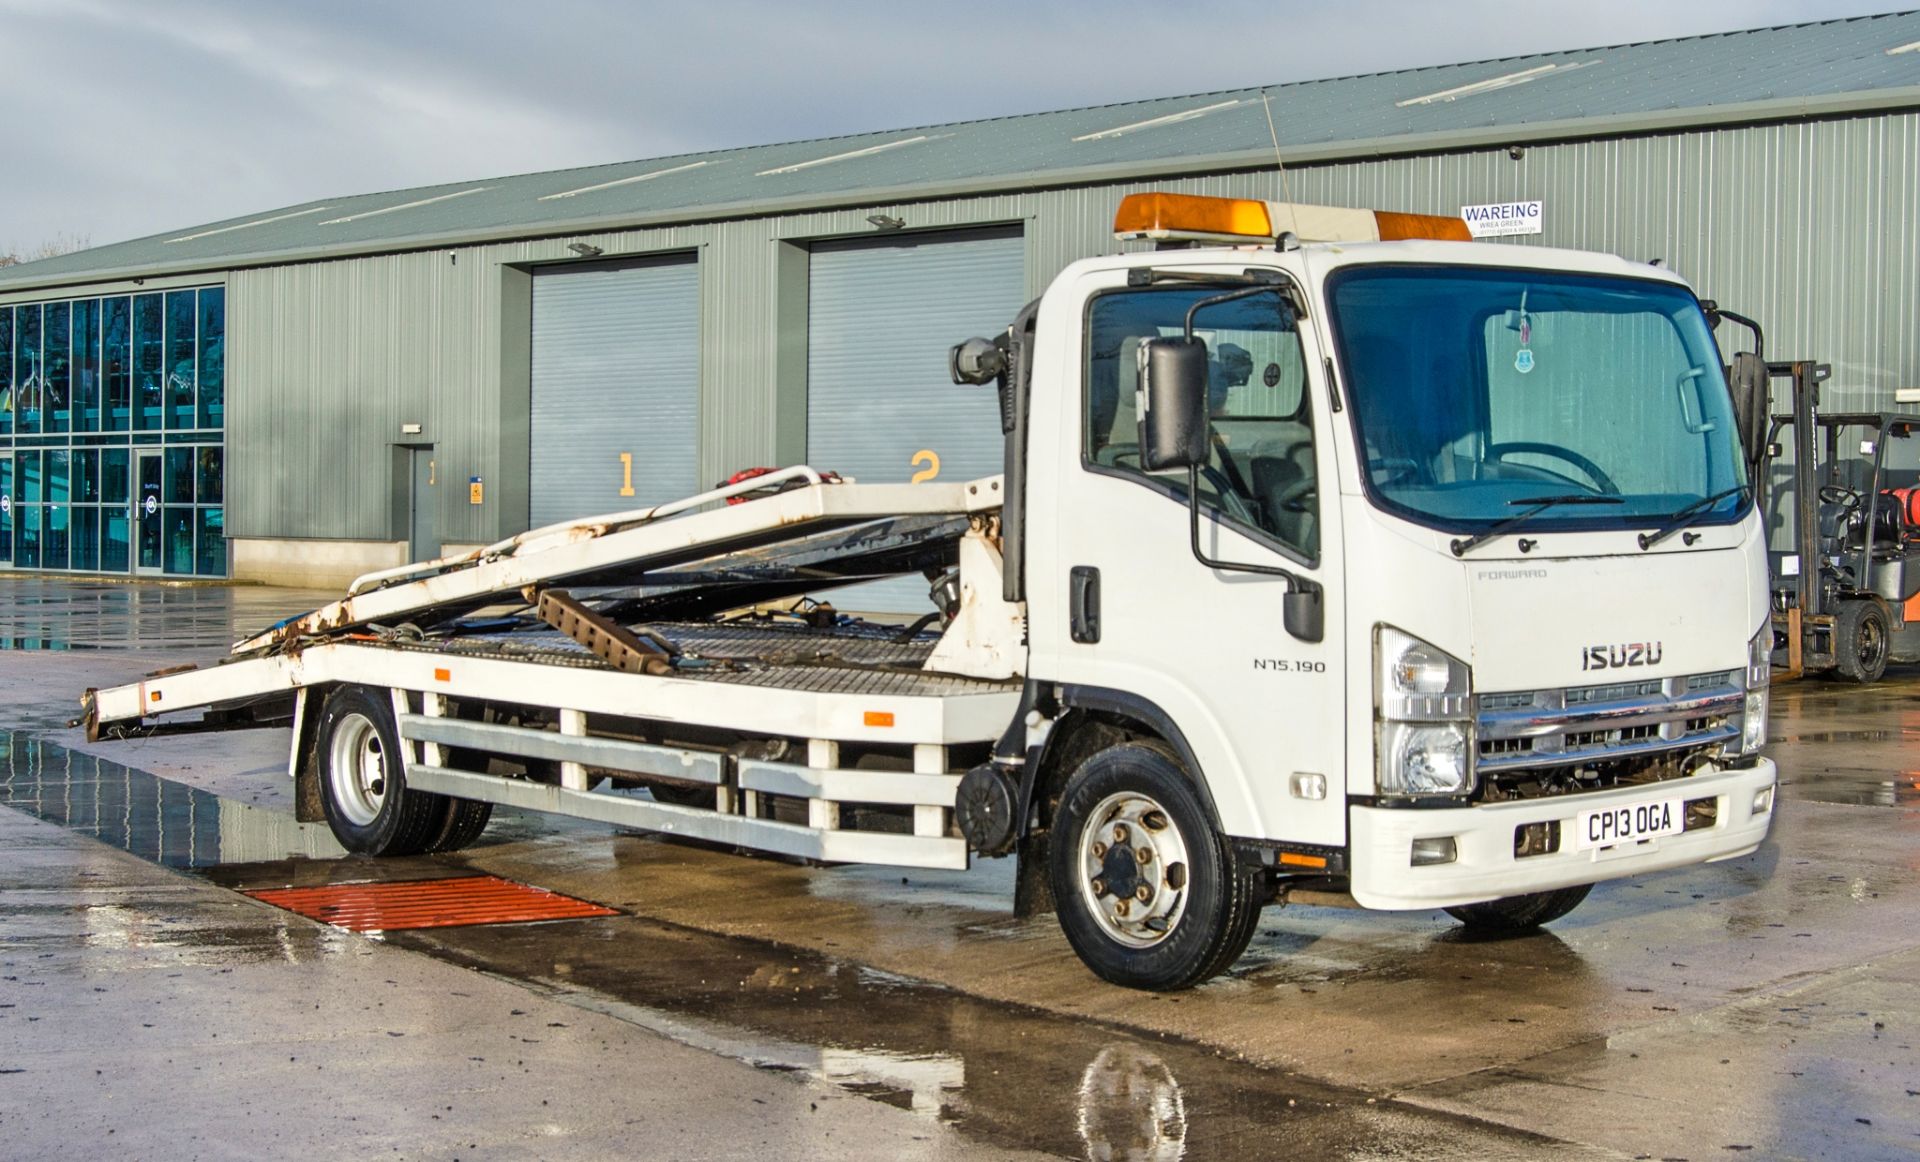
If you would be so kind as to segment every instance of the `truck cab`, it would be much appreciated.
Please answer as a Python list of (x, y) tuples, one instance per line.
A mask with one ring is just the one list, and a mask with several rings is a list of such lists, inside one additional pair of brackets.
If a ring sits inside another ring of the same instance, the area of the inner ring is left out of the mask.
[[(1450, 908), (1473, 925), (1525, 927), (1569, 910), (1595, 881), (1751, 852), (1767, 832), (1776, 771), (1757, 751), (1764, 740), (1770, 644), (1765, 551), (1720, 358), (1698, 299), (1674, 273), (1600, 254), (1462, 242), (1448, 221), (1150, 194), (1120, 212), (1121, 236), (1239, 244), (1119, 255), (1070, 265), (1005, 341), (1010, 448), (1025, 447), (1014, 584), (1027, 608), (1029, 711), (1000, 764), (1029, 828), (1046, 835), (1052, 894), (1076, 949), (1108, 978), (1152, 987), (1209, 965), (1247, 924), (1233, 901), (1275, 890), (1231, 880), (1332, 884), (1368, 908)], [(1321, 242), (1281, 235), (1290, 219), (1335, 223)], [(1129, 870), (1129, 860), (1152, 873), (1185, 863), (1184, 892)], [(1182, 925), (1205, 931), (1176, 955)], [(1220, 851), (1196, 856), (1211, 832)]]

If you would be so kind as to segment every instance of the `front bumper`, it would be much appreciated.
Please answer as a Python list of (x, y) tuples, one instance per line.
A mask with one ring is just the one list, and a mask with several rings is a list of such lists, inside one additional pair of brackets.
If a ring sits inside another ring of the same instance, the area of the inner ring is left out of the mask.
[[(1763, 757), (1752, 768), (1703, 771), (1688, 778), (1602, 792), (1444, 809), (1351, 807), (1349, 821), (1350, 893), (1361, 906), (1377, 909), (1432, 909), (1572, 886), (1744, 855), (1757, 847), (1765, 837), (1777, 805), (1755, 814), (1754, 793), (1776, 786), (1777, 766)], [(1576, 815), (1592, 808), (1632, 806), (1678, 797), (1688, 800), (1716, 797), (1717, 813), (1714, 825), (1629, 846), (1586, 851), (1574, 850), (1573, 835)], [(1562, 844), (1556, 852), (1516, 858), (1515, 830), (1522, 825), (1559, 820)], [(1444, 865), (1412, 866), (1411, 852), (1415, 838), (1450, 837), (1455, 839), (1457, 859)]]

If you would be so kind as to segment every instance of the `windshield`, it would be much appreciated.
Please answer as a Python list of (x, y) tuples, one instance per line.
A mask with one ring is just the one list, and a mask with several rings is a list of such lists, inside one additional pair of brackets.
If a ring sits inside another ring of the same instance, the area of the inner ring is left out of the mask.
[[(1697, 300), (1682, 286), (1649, 280), (1494, 268), (1363, 266), (1337, 272), (1330, 282), (1331, 315), (1364, 456), (1369, 489), (1384, 507), (1431, 526), (1454, 530), (1483, 529), (1548, 493), (1615, 497), (1619, 503), (1551, 507), (1527, 523), (1528, 530), (1646, 527), (1690, 504), (1747, 483), (1721, 360)], [(1696, 524), (1726, 523), (1743, 511), (1746, 499), (1735, 492), (1706, 507)]]

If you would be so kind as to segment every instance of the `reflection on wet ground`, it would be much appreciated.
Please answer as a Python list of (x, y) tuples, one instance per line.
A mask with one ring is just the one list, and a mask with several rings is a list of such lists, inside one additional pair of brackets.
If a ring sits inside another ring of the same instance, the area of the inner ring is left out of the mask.
[(242, 634), (266, 627), (291, 613), (313, 608), (339, 596), (334, 591), (277, 589), (257, 586), (178, 586), (77, 581), (30, 577), (0, 577), (0, 650), (53, 651), (199, 649), (225, 649)]
[[(1545, 1139), (1265, 1070), (1186, 1044), (980, 999), (836, 958), (624, 915), (608, 919), (387, 933), (385, 942), (520, 983), (561, 1000), (769, 1070), (802, 1073), (950, 1125), (985, 1143), (1095, 1159), (1165, 1160), (1247, 1156), (1282, 1140), (1297, 1157), (1538, 1157)], [(344, 855), (323, 825), (310, 825), (25, 735), (0, 731), (0, 802), (168, 866), (202, 873), (221, 886), (241, 888), (423, 878), (465, 873), (457, 857), (373, 861)], [(273, 947), (238, 948), (217, 929), (187, 918), (163, 933), (144, 915), (126, 941), (173, 958), (213, 955), (305, 961), (354, 936), (290, 919)], [(119, 928), (109, 907), (93, 921), (108, 942)], [(1178, 1004), (1181, 999), (1142, 997), (1141, 1004)]]

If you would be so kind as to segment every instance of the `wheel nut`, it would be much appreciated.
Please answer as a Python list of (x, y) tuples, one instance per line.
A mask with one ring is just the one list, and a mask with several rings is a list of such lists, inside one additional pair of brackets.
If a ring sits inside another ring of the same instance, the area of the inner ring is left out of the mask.
[(1144, 865), (1148, 864), (1152, 861), (1153, 855), (1151, 848), (1144, 846), (1136, 849), (1135, 855), (1140, 864)]
[(1115, 825), (1113, 836), (1114, 842), (1120, 844), (1127, 844), (1130, 838), (1130, 829), (1124, 824)]
[(1117, 915), (1124, 918), (1130, 914), (1130, 904), (1128, 900), (1122, 899), (1116, 903), (1115, 910)]
[(1107, 851), (1107, 847), (1104, 843), (1096, 841), (1092, 844), (1091, 851), (1095, 859), (1103, 859)]
[(1143, 883), (1136, 888), (1135, 896), (1140, 902), (1145, 903), (1151, 899), (1152, 894), (1152, 890), (1150, 886)]
[(1096, 896), (1105, 896), (1107, 893), (1107, 888), (1103, 879), (1099, 878), (1095, 878), (1090, 881), (1090, 886)]

